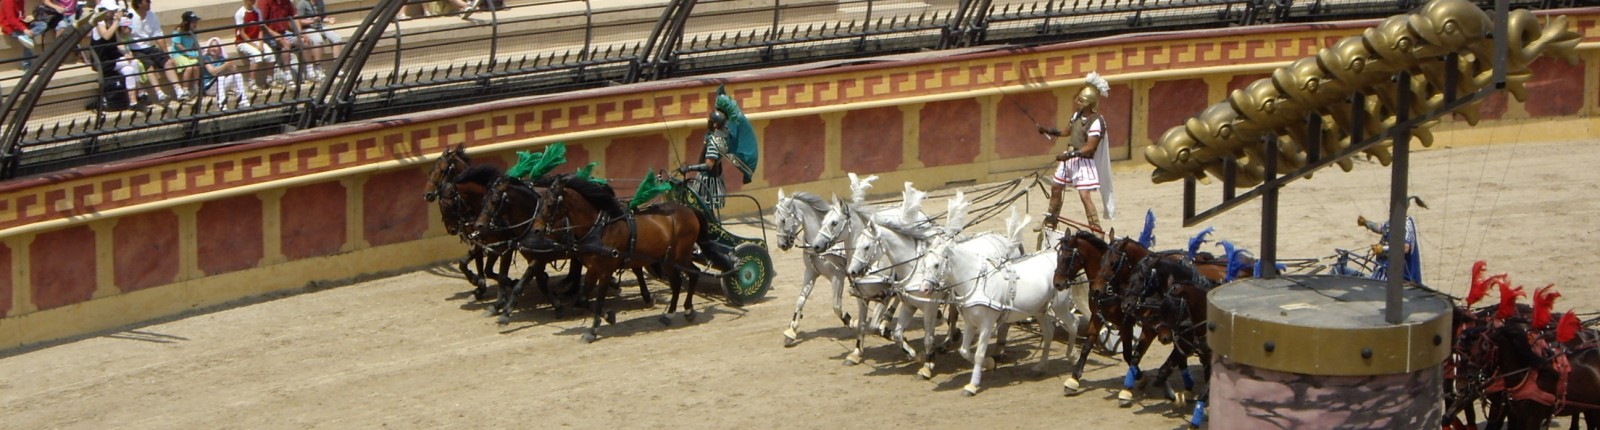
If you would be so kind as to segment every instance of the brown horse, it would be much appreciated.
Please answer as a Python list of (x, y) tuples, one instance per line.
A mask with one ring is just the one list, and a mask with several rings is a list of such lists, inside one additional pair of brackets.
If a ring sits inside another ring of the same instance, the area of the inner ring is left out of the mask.
[[(539, 204), (538, 189), (561, 183), (586, 180), (565, 175), (543, 177), (533, 183), (501, 176), (488, 188), (484, 206), (473, 225), (477, 232), (476, 239), (498, 244), (502, 243), (511, 244), (530, 264), (516, 283), (503, 283), (494, 310), (501, 324), (509, 323), (512, 311), (530, 281), (535, 281), (558, 315), (564, 311), (563, 302), (582, 291), (575, 287), (582, 279), (582, 264), (571, 255), (570, 249), (555, 246), (532, 230)], [(548, 264), (571, 258), (571, 269), (564, 282), (566, 286), (559, 293), (549, 287), (549, 277), (544, 269)], [(622, 213), (609, 187), (595, 187), (595, 200), (601, 202), (613, 213)], [(646, 303), (653, 305), (653, 297), (649, 294), (642, 270), (635, 269), (634, 273), (641, 291), (641, 296)], [(572, 202), (578, 212), (592, 214), (600, 211), (586, 199), (580, 199)], [(589, 234), (590, 225), (582, 225), (570, 230), (580, 236)]]
[[(692, 301), (699, 273), (693, 259), (694, 246), (706, 228), (705, 221), (700, 214), (681, 204), (670, 202), (651, 205), (627, 214), (613, 198), (608, 205), (591, 190), (596, 184), (581, 180), (555, 182), (548, 188), (536, 189), (538, 204), (531, 226), (530, 243), (536, 247), (563, 247), (571, 250), (587, 271), (583, 278), (584, 290), (592, 294), (593, 323), (582, 339), (586, 342), (594, 342), (603, 314), (614, 323), (614, 314), (605, 313), (604, 300), (618, 270), (647, 268), (671, 285), (673, 295), (666, 313), (661, 318), (662, 324), (671, 324), (670, 315), (676, 312), (679, 297), (686, 282), (689, 290), (684, 302), (686, 321), (693, 321), (695, 313)], [(579, 201), (601, 206), (602, 210), (587, 212)]]
[[(1088, 231), (1081, 231), (1063, 237), (1059, 245), (1057, 269), (1054, 278), (1057, 289), (1067, 288), (1081, 274), (1087, 276), (1089, 285), (1088, 304), (1090, 315), (1088, 332), (1093, 336), (1097, 336), (1102, 327), (1110, 326), (1119, 334), (1123, 359), (1130, 364), (1130, 374), (1137, 374), (1137, 363), (1153, 337), (1151, 333), (1141, 334), (1138, 345), (1134, 345), (1133, 322), (1125, 313), (1121, 301), (1133, 264), (1128, 263), (1149, 254), (1140, 245), (1126, 238), (1119, 239), (1116, 246), (1108, 244), (1095, 233)], [(1073, 374), (1063, 383), (1066, 394), (1077, 394), (1083, 391), (1079, 380), (1092, 347), (1085, 347), (1079, 351), (1080, 356), (1074, 365)], [(1128, 247), (1127, 243), (1132, 243), (1133, 251), (1121, 251), (1112, 256), (1111, 250)]]
[[(1184, 404), (1192, 395), (1194, 380), (1188, 371), (1188, 356), (1198, 356), (1207, 378), (1210, 374), (1210, 349), (1205, 340), (1206, 306), (1207, 292), (1221, 284), (1225, 265), (1210, 262), (1198, 263), (1187, 259), (1155, 258), (1141, 262), (1131, 281), (1135, 285), (1124, 300), (1125, 311), (1148, 333), (1155, 333), (1157, 339), (1164, 344), (1173, 344), (1173, 348), (1168, 358), (1158, 369), (1153, 382), (1163, 388), (1166, 398)], [(1181, 393), (1174, 391), (1165, 383), (1174, 370), (1182, 372), (1185, 390)]]
[[(1140, 311), (1140, 300), (1148, 295), (1153, 287), (1144, 282), (1145, 277), (1139, 276), (1159, 261), (1172, 262), (1181, 261), (1186, 258), (1182, 251), (1170, 251), (1152, 252), (1131, 238), (1123, 237), (1110, 244), (1103, 258), (1100, 275), (1091, 285), (1091, 294), (1097, 289), (1103, 291), (1099, 299), (1090, 299), (1106, 313), (1119, 312), (1122, 320), (1119, 327), (1124, 343), (1124, 358), (1130, 367), (1123, 381), (1124, 388), (1119, 394), (1119, 405), (1130, 406), (1134, 399), (1133, 389), (1145, 386), (1150, 380), (1144, 379), (1139, 366), (1144, 354), (1160, 332), (1146, 324), (1142, 324), (1136, 313)], [(1137, 345), (1133, 345), (1131, 337), (1136, 326), (1140, 328)]]
[[(1515, 316), (1500, 321), (1489, 314), (1493, 307), (1474, 311), (1458, 307), (1451, 322), (1458, 328), (1447, 383), (1447, 393), (1452, 397), (1446, 419), (1446, 426), (1476, 428), (1471, 403), (1482, 400), (1488, 408), (1487, 428), (1499, 429), (1504, 422), (1513, 430), (1546, 428), (1554, 416), (1572, 416), (1571, 429), (1577, 430), (1580, 413), (1588, 429), (1600, 429), (1600, 343), (1600, 332), (1590, 329), (1580, 330), (1576, 338), (1564, 344), (1554, 340), (1553, 330), (1532, 330), (1528, 318), (1533, 312), (1527, 305), (1519, 305)], [(1454, 414), (1465, 411), (1467, 421), (1463, 424)]]
[[(484, 192), (493, 178), (501, 176), (498, 168), (488, 165), (472, 166), (463, 146), (459, 145), (452, 149), (448, 149), (434, 162), (425, 186), (424, 199), (429, 202), (438, 202), (442, 221), (448, 234), (457, 235), (470, 246), (468, 255), (457, 263), (458, 269), (474, 287), (473, 298), (481, 301), (486, 294), (488, 280), (491, 276), (503, 285), (511, 281), (504, 276), (511, 259), (500, 259), (505, 249), (491, 250), (468, 238), (475, 231), (471, 221), (481, 211)], [(498, 261), (502, 264), (498, 274), (487, 271)], [(469, 263), (475, 263), (476, 272), (470, 270)]]

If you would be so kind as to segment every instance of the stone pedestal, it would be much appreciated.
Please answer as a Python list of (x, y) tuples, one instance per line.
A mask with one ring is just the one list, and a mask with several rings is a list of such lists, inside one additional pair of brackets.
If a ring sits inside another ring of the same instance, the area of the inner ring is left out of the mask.
[(1239, 429), (1252, 428), (1340, 429), (1438, 428), (1442, 418), (1442, 363), (1450, 351), (1450, 305), (1447, 299), (1422, 289), (1408, 288), (1405, 292), (1405, 319), (1400, 325), (1384, 322), (1385, 286), (1382, 281), (1334, 276), (1293, 276), (1275, 279), (1245, 279), (1211, 291), (1208, 302), (1208, 342), (1214, 350), (1209, 404), (1211, 428)]

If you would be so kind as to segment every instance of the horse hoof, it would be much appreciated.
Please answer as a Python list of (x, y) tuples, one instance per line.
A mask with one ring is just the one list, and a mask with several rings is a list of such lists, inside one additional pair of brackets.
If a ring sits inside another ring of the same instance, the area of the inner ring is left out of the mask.
[(1063, 384), (1064, 395), (1069, 396), (1074, 396), (1084, 392), (1078, 379), (1069, 377)]
[(1184, 391), (1178, 391), (1174, 392), (1172, 396), (1172, 400), (1175, 405), (1183, 405), (1187, 404), (1192, 397), (1192, 393), (1186, 390)]
[(851, 315), (849, 314), (844, 314), (841, 318), (842, 321), (845, 327), (852, 327), (851, 323), (852, 319)]
[(993, 370), (997, 367), (996, 362), (993, 357), (985, 357), (984, 360), (983, 366), (985, 370)]
[(1119, 407), (1129, 407), (1134, 403), (1134, 399), (1133, 392), (1129, 390), (1123, 389), (1118, 394)]
[(979, 387), (972, 384), (968, 384), (962, 388), (962, 396), (967, 397), (972, 397), (976, 395), (979, 391)]
[(859, 364), (862, 362), (862, 358), (860, 354), (856, 352), (851, 352), (843, 361), (844, 365), (849, 366), (854, 366)]
[(583, 343), (588, 344), (593, 342), (598, 339), (596, 333), (586, 333), (582, 335), (581, 340)]
[(785, 338), (784, 341), (784, 346), (786, 348), (795, 346), (798, 342), (798, 335), (796, 331), (792, 328), (786, 330), (783, 334)]
[(922, 367), (918, 372), (918, 376), (925, 380), (929, 380), (932, 378), (933, 374), (931, 367)]
[(509, 316), (501, 314), (497, 319), (497, 324), (502, 325), (507, 325), (511, 322)]
[(499, 313), (495, 307), (492, 305), (485, 309), (484, 316), (487, 317), (494, 317)]
[(670, 316), (663, 315), (658, 318), (658, 321), (664, 326), (671, 326), (672, 322)]
[(616, 311), (608, 311), (605, 317), (606, 323), (615, 325), (616, 321)]
[(684, 314), (685, 320), (689, 322), (694, 322), (696, 318), (697, 313), (692, 309), (688, 309)]

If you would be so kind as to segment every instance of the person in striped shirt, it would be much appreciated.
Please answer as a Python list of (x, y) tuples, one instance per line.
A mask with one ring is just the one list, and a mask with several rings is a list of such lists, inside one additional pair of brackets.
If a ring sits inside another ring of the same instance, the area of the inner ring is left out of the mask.
[(708, 130), (705, 136), (705, 143), (701, 158), (703, 163), (683, 166), (678, 169), (680, 173), (685, 173), (692, 171), (701, 173), (697, 178), (695, 189), (708, 207), (719, 209), (724, 206), (725, 185), (722, 179), (721, 158), (728, 150), (730, 134), (726, 127), (728, 119), (727, 115), (720, 111), (713, 109), (708, 120)]

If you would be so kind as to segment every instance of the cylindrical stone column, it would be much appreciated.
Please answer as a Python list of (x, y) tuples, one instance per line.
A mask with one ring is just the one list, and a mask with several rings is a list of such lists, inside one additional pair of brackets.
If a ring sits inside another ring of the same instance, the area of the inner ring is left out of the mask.
[(1290, 276), (1276, 279), (1244, 279), (1211, 291), (1208, 302), (1208, 342), (1213, 351), (1209, 406), (1211, 428), (1380, 429), (1409, 429), (1438, 428), (1441, 422), (1443, 394), (1441, 364), (1450, 351), (1450, 303), (1436, 293), (1416, 288), (1405, 289), (1405, 320), (1395, 325), (1385, 321), (1385, 283), (1376, 280), (1329, 276)]

